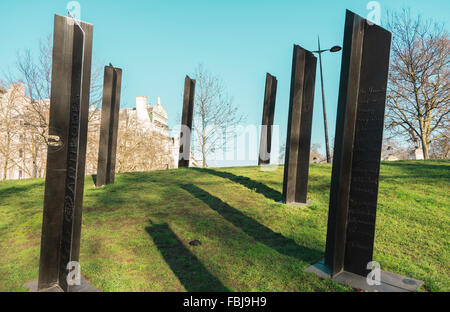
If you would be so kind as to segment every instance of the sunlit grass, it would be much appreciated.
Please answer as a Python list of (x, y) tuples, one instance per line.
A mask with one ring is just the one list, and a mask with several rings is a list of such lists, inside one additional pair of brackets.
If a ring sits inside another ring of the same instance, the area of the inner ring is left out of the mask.
[[(283, 168), (265, 172), (256, 167), (203, 170), (191, 169), (117, 175), (115, 185), (94, 190), (91, 176), (86, 178), (81, 249), (82, 274), (95, 286), (105, 291), (347, 291), (351, 289), (304, 272), (305, 268), (324, 257), (331, 165), (311, 165), (309, 198), (314, 202), (309, 206), (300, 208), (280, 205), (282, 186)], [(426, 281), (422, 291), (450, 291), (450, 257), (448, 236), (450, 228), (450, 161), (445, 161), (383, 163), (381, 170), (374, 259), (381, 264), (382, 269)], [(44, 186), (44, 180), (0, 182), (0, 291), (25, 291), (24, 284), (37, 278), (38, 272)], [(189, 241), (200, 239), (202, 246), (190, 246)]]

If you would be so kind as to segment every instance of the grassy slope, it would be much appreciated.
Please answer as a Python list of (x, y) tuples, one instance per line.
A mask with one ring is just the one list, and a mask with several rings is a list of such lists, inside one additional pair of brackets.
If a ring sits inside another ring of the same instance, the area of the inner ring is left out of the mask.
[[(117, 175), (116, 184), (102, 189), (92, 189), (92, 177), (86, 177), (81, 253), (82, 273), (96, 286), (105, 291), (326, 291), (345, 291), (350, 289), (303, 272), (305, 268), (324, 256), (331, 165), (312, 165), (310, 175), (310, 198), (314, 203), (308, 207), (296, 208), (277, 203), (281, 198), (283, 167), (273, 172), (264, 172), (255, 167), (223, 169), (219, 171), (193, 169)], [(374, 260), (380, 262), (383, 269), (426, 281), (424, 291), (450, 291), (450, 258), (448, 234), (450, 229), (450, 161), (386, 163), (382, 164), (378, 210)], [(42, 180), (0, 182), (0, 291), (24, 291), (23, 284), (38, 277), (38, 268), (44, 185)], [(188, 242), (198, 238), (203, 244), (199, 247), (191, 247)]]

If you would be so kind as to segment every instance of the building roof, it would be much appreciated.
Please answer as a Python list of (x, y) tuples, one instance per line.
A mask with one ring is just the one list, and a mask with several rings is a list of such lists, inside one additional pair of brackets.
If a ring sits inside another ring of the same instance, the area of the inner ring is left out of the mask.
[(153, 113), (155, 113), (161, 116), (166, 119), (168, 119), (168, 116), (166, 111), (164, 107), (160, 104), (156, 104), (153, 108)]

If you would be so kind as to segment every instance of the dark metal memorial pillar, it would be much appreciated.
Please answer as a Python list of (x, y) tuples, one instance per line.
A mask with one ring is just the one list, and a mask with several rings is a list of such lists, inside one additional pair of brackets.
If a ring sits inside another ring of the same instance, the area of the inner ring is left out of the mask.
[(103, 94), (102, 111), (99, 150), (97, 172), (96, 186), (101, 186), (114, 183), (117, 140), (119, 120), (120, 102), (121, 91), (122, 69), (111, 66), (106, 66), (104, 72), (104, 81)]
[(322, 277), (331, 278), (337, 282), (368, 291), (401, 292), (413, 291), (423, 285), (422, 281), (382, 270), (380, 264), (372, 261), (377, 203), (380, 165), (390, 53), (391, 33), (379, 26), (371, 23), (348, 10), (346, 15), (342, 61), (331, 184), (325, 260), (305, 269)]
[(55, 15), (51, 95), (50, 103), (49, 138), (45, 188), (38, 289), (42, 290), (54, 287), (67, 291), (69, 290), (66, 280), (68, 263), (72, 261), (78, 261), (81, 230), (82, 202), (83, 198), (89, 103), (93, 25), (82, 22), (77, 22), (71, 18)]
[(189, 167), (190, 156), (191, 146), (191, 138), (193, 115), (194, 109), (195, 89), (196, 81), (191, 79), (189, 76), (186, 76), (185, 81), (185, 85), (183, 103), (183, 108), (181, 130), (180, 139), (179, 162), (179, 168), (184, 167)]
[(344, 44), (338, 105), (331, 187), (325, 263), (334, 275), (344, 270), (359, 275), (366, 276), (370, 271), (366, 267), (372, 259), (375, 229), (375, 223), (382, 142), (391, 39), (391, 33), (376, 25), (371, 25), (363, 18), (347, 10), (345, 27)]
[(259, 159), (258, 166), (263, 165), (270, 164), (272, 134), (272, 130), (274, 118), (274, 113), (275, 109), (277, 86), (277, 81), (276, 77), (271, 75), (268, 72), (266, 75), (266, 81), (264, 103), (262, 123), (261, 133), (260, 148)]
[(310, 155), (311, 131), (313, 112), (317, 58), (311, 52), (304, 49), (297, 45), (294, 45), (293, 63), (292, 67), (291, 88), (287, 137), (286, 146), (283, 191), (283, 202), (289, 204), (307, 204), (307, 199), (308, 179)]

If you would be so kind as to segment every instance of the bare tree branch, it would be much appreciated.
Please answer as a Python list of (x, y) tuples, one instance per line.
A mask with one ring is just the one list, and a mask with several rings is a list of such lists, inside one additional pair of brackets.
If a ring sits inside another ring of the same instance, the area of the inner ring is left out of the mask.
[(428, 159), (430, 152), (430, 144), (441, 137), (444, 132), (444, 137), (448, 134), (450, 106), (449, 102), (450, 94), (449, 68), (450, 60), (450, 52), (449, 35), (443, 26), (430, 20), (424, 20), (421, 16), (413, 17), (409, 10), (405, 9), (398, 13), (394, 12), (388, 13), (388, 21), (387, 26), (393, 33), (392, 52), (388, 87), (386, 128), (391, 136), (405, 137), (411, 142), (420, 142), (423, 150), (424, 159)]
[(207, 168), (207, 157), (218, 148), (225, 148), (229, 140), (232, 139), (232, 129), (244, 121), (244, 117), (238, 114), (238, 108), (233, 105), (233, 99), (226, 93), (224, 84), (220, 79), (214, 76), (209, 72), (200, 64), (197, 67), (193, 75), (196, 80), (196, 94), (194, 120), (195, 141), (199, 143), (195, 146), (195, 150), (202, 155), (203, 166)]

